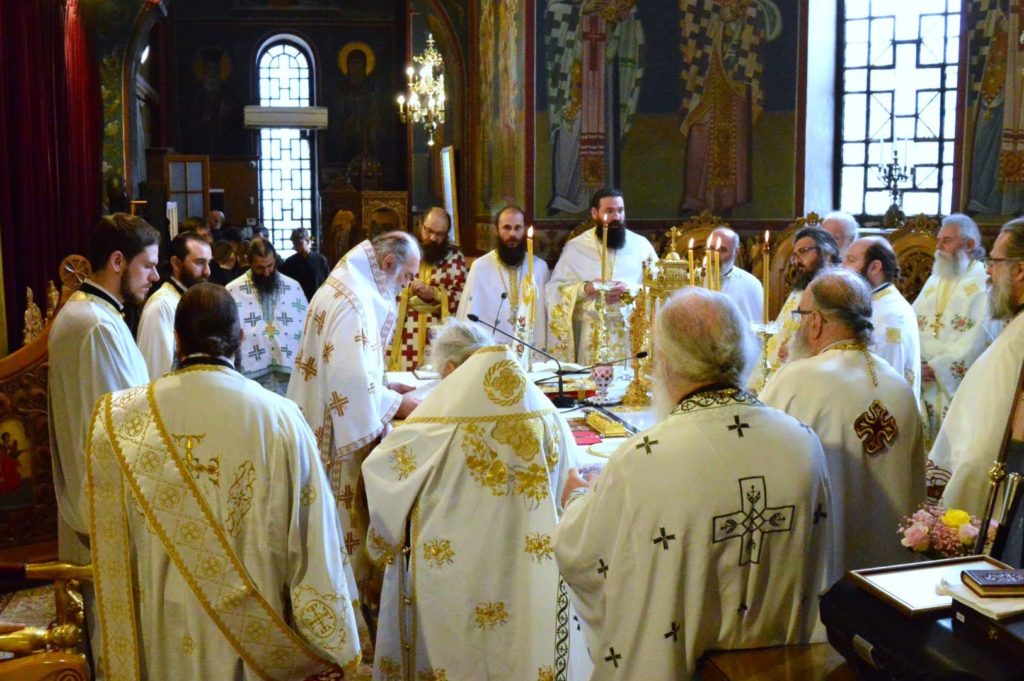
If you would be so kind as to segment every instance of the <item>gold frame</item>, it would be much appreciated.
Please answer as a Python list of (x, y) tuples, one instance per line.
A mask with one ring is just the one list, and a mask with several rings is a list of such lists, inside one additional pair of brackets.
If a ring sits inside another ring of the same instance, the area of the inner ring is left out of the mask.
[(952, 609), (952, 597), (933, 594), (936, 600), (941, 599), (945, 602), (940, 605), (929, 605), (913, 601), (888, 589), (873, 579), (877, 576), (883, 576), (897, 573), (924, 572), (940, 567), (960, 565), (968, 566), (984, 563), (984, 569), (1008, 569), (1010, 566), (987, 555), (968, 556), (855, 570), (851, 570), (847, 573), (853, 583), (900, 611), (904, 615), (912, 618), (924, 616), (948, 614)]

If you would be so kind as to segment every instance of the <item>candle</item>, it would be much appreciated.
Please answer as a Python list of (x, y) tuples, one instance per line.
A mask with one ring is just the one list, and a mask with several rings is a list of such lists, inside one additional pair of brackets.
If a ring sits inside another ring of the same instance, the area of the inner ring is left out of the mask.
[(534, 229), (532, 225), (527, 229), (527, 248), (528, 270), (528, 276), (531, 282), (532, 282), (534, 274), (533, 269), (533, 241)]
[(714, 263), (715, 291), (721, 291), (720, 254), (721, 237), (718, 237), (715, 242)]
[(695, 286), (695, 275), (694, 252), (693, 248), (694, 246), (694, 240), (692, 237), (689, 242), (688, 251), (689, 277), (689, 282), (690, 286)]
[(769, 239), (769, 230), (765, 230), (763, 256), (763, 292), (764, 296), (763, 303), (763, 323), (769, 323), (769, 302), (770, 262)]
[(712, 278), (713, 276), (713, 264), (711, 252), (712, 248), (712, 236), (709, 234), (705, 247), (704, 265), (705, 283), (705, 287), (714, 291)]
[(602, 281), (607, 281), (609, 273), (607, 271), (607, 249), (608, 227), (607, 221), (603, 226), (602, 238), (601, 271), (601, 277)]

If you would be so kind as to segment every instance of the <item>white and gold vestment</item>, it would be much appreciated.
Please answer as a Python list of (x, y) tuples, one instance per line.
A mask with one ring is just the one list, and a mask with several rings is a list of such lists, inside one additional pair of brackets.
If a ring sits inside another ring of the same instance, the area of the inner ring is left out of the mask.
[[(470, 270), (457, 312), (457, 318), (464, 321), (471, 313), (488, 324), (496, 324), (497, 328), (542, 349), (546, 346), (547, 324), (545, 289), (550, 275), (548, 266), (541, 258), (534, 256), (534, 281), (535, 295), (532, 311), (524, 299), (523, 292), (529, 269), (526, 260), (519, 267), (511, 267), (502, 262), (495, 250), (475, 260)], [(517, 355), (529, 357), (528, 349), (516, 347)], [(504, 343), (512, 341), (498, 334), (498, 341)]]
[(310, 302), (287, 396), (298, 404), (315, 435), (344, 531), (344, 539), (361, 592), (369, 602), (377, 599), (364, 593), (374, 576), (363, 545), (367, 528), (365, 498), (361, 483), (360, 466), (366, 455), (390, 427), (391, 420), (401, 404), (401, 395), (387, 387), (385, 372), (385, 352), (395, 327), (396, 304), (393, 292), (388, 290), (385, 273), (380, 269), (371, 243), (364, 240), (343, 257)]
[(922, 382), (920, 394), (921, 412), (925, 421), (925, 448), (931, 447), (939, 431), (947, 410), (967, 371), (992, 340), (985, 325), (988, 318), (985, 269), (980, 261), (972, 261), (966, 271), (958, 277), (944, 279), (932, 273), (913, 304), (920, 333), (921, 359), (929, 364), (935, 374), (935, 380)]
[[(361, 649), (356, 629), (354, 578), (345, 555), (335, 508), (310, 430), (295, 405), (223, 366), (198, 365), (173, 372), (146, 386), (107, 394), (97, 405), (90, 430), (87, 498), (83, 505), (92, 531), (92, 552), (105, 679), (301, 679), (335, 664), (354, 669)], [(196, 395), (204, 397), (204, 409), (193, 408)]]
[[(595, 228), (591, 228), (566, 243), (545, 290), (548, 321), (548, 351), (563, 361), (591, 364), (597, 360), (592, 341), (596, 320), (594, 299), (587, 299), (583, 289), (588, 282), (600, 281), (602, 270), (602, 245)], [(636, 294), (642, 282), (642, 265), (645, 260), (657, 261), (657, 255), (651, 243), (645, 238), (627, 229), (625, 243), (621, 249), (608, 249), (608, 280), (625, 283), (632, 294)], [(632, 305), (608, 304), (606, 320), (608, 344), (608, 360), (628, 356), (630, 347), (627, 323)]]
[(858, 343), (843, 341), (833, 344), (815, 356), (786, 362), (759, 397), (767, 404), (780, 409), (814, 429), (824, 447), (832, 492), (839, 571), (837, 578), (847, 570), (906, 562), (911, 557), (894, 534), (903, 517), (916, 511), (925, 494), (925, 452), (922, 445), (921, 420), (910, 384), (887, 363)]
[(480, 349), (440, 384), (415, 411), (368, 456), (362, 467), (371, 518), (367, 541), (371, 559), (387, 564), (377, 634), (374, 678), (522, 679), (570, 679), (570, 632), (576, 629), (553, 556), (552, 538), (557, 520), (559, 498), (571, 461), (572, 434), (541, 391), (528, 381), (515, 356), (505, 345)]

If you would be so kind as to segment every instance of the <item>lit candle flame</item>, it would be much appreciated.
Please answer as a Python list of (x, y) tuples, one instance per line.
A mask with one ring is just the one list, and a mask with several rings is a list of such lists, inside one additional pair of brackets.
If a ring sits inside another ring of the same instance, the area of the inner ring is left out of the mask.
[(528, 228), (527, 233), (527, 238), (528, 238), (532, 239), (534, 235), (534, 229), (532, 225)]

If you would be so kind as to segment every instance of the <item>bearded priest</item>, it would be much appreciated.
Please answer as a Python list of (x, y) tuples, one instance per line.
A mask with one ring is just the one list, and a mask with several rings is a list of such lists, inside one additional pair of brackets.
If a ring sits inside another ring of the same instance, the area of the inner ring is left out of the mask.
[(798, 330), (791, 340), (790, 361), (774, 376), (760, 396), (765, 403), (783, 410), (815, 430), (825, 450), (832, 491), (840, 575), (847, 570), (885, 565), (907, 561), (906, 551), (895, 538), (895, 530), (902, 517), (913, 512), (925, 496), (925, 455), (921, 440), (921, 424), (914, 393), (905, 379), (889, 363), (870, 351), (872, 307), (871, 292), (862, 276), (844, 268), (821, 272), (804, 291), (794, 315), (800, 319)]
[(791, 313), (798, 307), (799, 301), (805, 289), (820, 270), (840, 265), (839, 247), (832, 234), (819, 227), (810, 226), (802, 228), (794, 235), (794, 247), (790, 260), (794, 267), (795, 277), (790, 294), (784, 302), (776, 320), (778, 331), (768, 339), (763, 349), (766, 354), (768, 365), (768, 375), (764, 377), (760, 366), (756, 367), (750, 386), (764, 386), (768, 380), (788, 359), (790, 340), (798, 327), (798, 323)]
[(597, 479), (584, 482), (573, 469), (566, 484), (565, 511), (554, 540), (555, 557), (588, 634), (589, 648), (595, 669), (592, 679), (690, 679), (703, 652), (712, 649), (748, 648), (825, 640), (818, 623), (816, 597), (827, 587), (831, 561), (831, 515), (826, 462), (817, 436), (790, 416), (766, 406), (741, 388), (756, 357), (756, 341), (743, 314), (725, 294), (689, 287), (669, 298), (655, 322), (655, 401), (659, 423), (621, 445)]
[(1019, 314), (1024, 306), (1024, 220), (1018, 219), (1004, 225), (985, 264), (993, 283), (988, 294), (989, 313), (993, 319), (1008, 321), (1007, 326), (968, 371), (951, 404), (929, 457), (933, 465), (950, 476), (942, 497), (944, 503), (980, 516), (984, 510), (988, 486), (987, 471), (999, 457), (1006, 425), (1017, 396), (1018, 382), (1024, 362), (1024, 318)]
[[(528, 343), (542, 348), (546, 346), (546, 320), (544, 290), (549, 277), (549, 267), (540, 257), (528, 255), (524, 214), (519, 207), (510, 205), (499, 211), (495, 219), (495, 233), (497, 248), (475, 260), (471, 267), (464, 291), (458, 307), (457, 319), (465, 321), (470, 313), (487, 322), (496, 322), (497, 328)], [(534, 295), (532, 306), (524, 298), (525, 285), (532, 272)], [(517, 355), (528, 359), (529, 349), (521, 344), (514, 349)], [(532, 256), (532, 268), (527, 259)]]
[(939, 431), (947, 410), (967, 371), (989, 344), (993, 336), (987, 330), (986, 274), (981, 262), (985, 255), (977, 225), (970, 217), (962, 214), (952, 214), (944, 219), (938, 234), (938, 245), (931, 275), (913, 303), (920, 333), (921, 351), (921, 412), (925, 421), (924, 440), (926, 449), (931, 447)]
[(466, 280), (467, 270), (464, 255), (450, 239), (451, 217), (442, 207), (432, 207), (423, 214), (419, 227), (419, 237), (422, 256), (417, 277), (399, 292), (397, 326), (388, 356), (388, 371), (413, 371), (425, 362), (429, 352), (430, 329), (446, 321), (450, 314), (456, 313)]
[(270, 241), (260, 238), (250, 241), (249, 252), (250, 270), (226, 285), (237, 306), (243, 334), (238, 360), (240, 370), (246, 378), (259, 382), (261, 386), (279, 395), (285, 394), (295, 364), (297, 348), (308, 306), (304, 292), (299, 282), (283, 274), (277, 267), (277, 253)]
[(433, 341), (431, 359), (444, 378), (410, 418), (365, 459), (363, 470), (371, 521), (366, 545), (372, 560), (387, 565), (376, 644), (375, 678), (526, 679), (565, 679), (571, 662), (570, 637), (577, 635), (551, 546), (563, 485), (572, 462), (573, 438), (567, 424), (537, 387), (531, 384), (509, 347), (496, 344), (480, 325), (452, 320)]
[(171, 241), (169, 262), (171, 277), (146, 302), (141, 315), (137, 336), (138, 345), (148, 368), (150, 379), (154, 380), (173, 368), (175, 360), (174, 317), (178, 302), (186, 290), (195, 284), (207, 281), (210, 275), (211, 247), (197, 232), (187, 231), (179, 234)]
[(627, 228), (623, 194), (616, 189), (601, 189), (592, 196), (590, 215), (595, 226), (567, 242), (546, 287), (548, 319), (548, 350), (563, 361), (591, 364), (597, 359), (592, 337), (596, 320), (595, 305), (598, 294), (595, 288), (604, 275), (611, 290), (606, 293), (609, 356), (616, 358), (626, 356), (630, 347), (627, 324), (631, 306), (622, 302), (625, 294), (636, 294), (642, 282), (642, 263), (649, 259), (656, 262), (658, 256), (650, 242)]
[(367, 531), (367, 512), (360, 472), (361, 462), (387, 431), (393, 418), (405, 418), (420, 402), (408, 394), (413, 387), (386, 382), (384, 353), (396, 325), (396, 294), (417, 275), (420, 255), (418, 243), (406, 232), (389, 232), (355, 246), (339, 262), (310, 303), (286, 397), (296, 402), (313, 430), (338, 509), (347, 548), (363, 602), (372, 609), (377, 603), (376, 579), (362, 543)]

